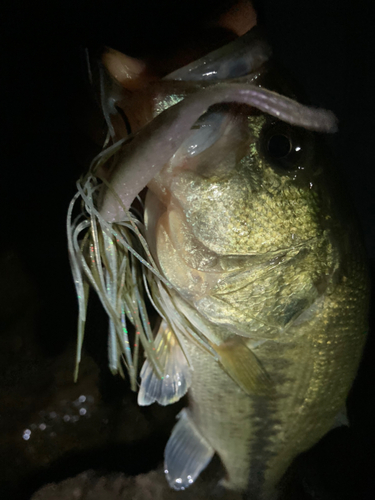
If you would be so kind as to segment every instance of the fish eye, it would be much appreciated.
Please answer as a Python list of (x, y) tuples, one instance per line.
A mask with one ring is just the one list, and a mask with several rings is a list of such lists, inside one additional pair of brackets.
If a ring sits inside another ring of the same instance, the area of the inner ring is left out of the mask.
[(278, 159), (284, 158), (291, 152), (292, 144), (290, 138), (282, 134), (278, 133), (271, 136), (268, 141), (267, 146), (267, 150), (271, 157)]
[(265, 127), (260, 137), (262, 153), (266, 160), (275, 168), (286, 171), (293, 171), (305, 160), (307, 135), (306, 131), (297, 128), (282, 122), (273, 122)]

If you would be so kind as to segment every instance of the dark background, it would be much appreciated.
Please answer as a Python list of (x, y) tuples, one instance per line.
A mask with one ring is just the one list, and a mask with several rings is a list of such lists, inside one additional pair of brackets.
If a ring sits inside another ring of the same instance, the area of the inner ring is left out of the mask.
[[(88, 46), (94, 51), (102, 45), (108, 45), (135, 56), (164, 50), (183, 39), (194, 39), (194, 32), (232, 2), (203, 0), (125, 1), (121, 2), (50, 2), (49, 7), (3, 2), (0, 8), (1, 36), (0, 65), (1, 85), (0, 134), (1, 176), (0, 180), (1, 254), (16, 253), (21, 266), (32, 278), (40, 303), (36, 341), (49, 357), (57, 356), (75, 336), (76, 320), (76, 304), (67, 257), (65, 233), (65, 219), (67, 206), (75, 191), (75, 182), (97, 149), (91, 138), (101, 139), (102, 121), (92, 108), (82, 49)], [(332, 151), (362, 226), (370, 262), (375, 258), (375, 198), (373, 163), (375, 140), (374, 2), (370, 0), (343, 2), (336, 0), (257, 0), (255, 7), (278, 61), (301, 86), (312, 104), (333, 110), (339, 120), (339, 133), (330, 139)], [(301, 467), (309, 469), (312, 460), (324, 485), (320, 498), (375, 499), (374, 451), (375, 393), (374, 346), (370, 338), (356, 383), (349, 400), (349, 414), (353, 428), (334, 431), (308, 456)]]

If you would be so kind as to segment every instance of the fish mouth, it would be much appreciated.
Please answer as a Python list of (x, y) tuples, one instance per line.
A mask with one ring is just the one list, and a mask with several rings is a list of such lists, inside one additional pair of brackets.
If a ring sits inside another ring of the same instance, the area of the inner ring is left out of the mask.
[[(155, 177), (172, 158), (190, 134), (192, 128), (199, 118), (215, 105), (233, 103), (273, 116), (282, 121), (311, 130), (333, 133), (336, 129), (336, 119), (330, 112), (305, 106), (286, 96), (265, 88), (258, 78), (266, 72), (265, 68), (270, 57), (270, 49), (257, 30), (252, 30), (227, 45), (167, 75), (161, 80), (156, 80), (133, 92), (125, 90), (115, 82), (116, 76), (107, 75), (108, 85), (103, 85), (102, 106), (113, 143), (112, 147), (116, 148), (116, 157), (106, 177), (107, 184), (103, 188), (103, 193), (100, 214), (108, 223), (121, 222), (136, 197)], [(118, 109), (127, 117), (126, 129), (130, 129), (134, 135), (131, 142), (124, 143), (124, 125), (118, 131), (115, 126), (122, 121)], [(134, 65), (142, 73), (144, 69), (142, 64), (132, 61), (130, 70)]]

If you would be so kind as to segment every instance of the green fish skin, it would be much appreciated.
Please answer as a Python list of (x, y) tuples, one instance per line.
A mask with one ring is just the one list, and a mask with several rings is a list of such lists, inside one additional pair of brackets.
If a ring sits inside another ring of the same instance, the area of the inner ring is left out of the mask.
[[(166, 452), (166, 464), (190, 461), (192, 455), (204, 467), (214, 451), (220, 456), (227, 472), (224, 486), (236, 490), (248, 490), (257, 498), (273, 498), (279, 481), (295, 457), (312, 446), (334, 426), (335, 417), (345, 405), (345, 400), (356, 374), (367, 332), (368, 287), (365, 260), (355, 221), (338, 196), (319, 139), (303, 129), (294, 128), (261, 113), (250, 114), (237, 106), (225, 106), (220, 111), (226, 121), (215, 143), (197, 155), (188, 156), (183, 147), (149, 186), (151, 192), (146, 202), (147, 236), (161, 270), (175, 289), (169, 293), (171, 302), (182, 318), (179, 323), (186, 326), (183, 343), (192, 365), (188, 413), (177, 425), (187, 421), (207, 444), (201, 454), (177, 445), (179, 428), (172, 437)], [(189, 334), (190, 329), (203, 334), (218, 355), (218, 359), (195, 342)], [(176, 482), (185, 470), (183, 463), (174, 475), (168, 472), (171, 485), (177, 489), (185, 481)]]

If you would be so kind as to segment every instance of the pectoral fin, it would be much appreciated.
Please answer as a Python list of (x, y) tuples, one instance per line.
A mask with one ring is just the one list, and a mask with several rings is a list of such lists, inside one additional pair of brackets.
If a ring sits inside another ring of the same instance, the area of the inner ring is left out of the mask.
[(256, 356), (247, 346), (241, 336), (235, 336), (224, 342), (218, 346), (214, 346), (215, 350), (220, 357), (219, 361), (223, 368), (228, 374), (241, 388), (247, 395), (264, 395), (271, 396), (275, 394), (275, 389), (271, 379)]
[(166, 447), (165, 452), (165, 460), (164, 465), (166, 476), (170, 486), (176, 490), (183, 490), (192, 484), (199, 475), (202, 470), (208, 465), (214, 454), (214, 450), (211, 446), (201, 434), (191, 419), (188, 410), (183, 409), (178, 416), (179, 420), (173, 430)]
[(147, 358), (141, 370), (141, 384), (138, 396), (138, 404), (142, 406), (146, 406), (156, 402), (164, 406), (178, 401), (187, 391), (191, 383), (191, 370), (184, 355), (176, 337), (171, 329), (163, 319), (161, 324), (155, 341), (156, 347), (156, 356), (162, 368), (164, 376), (160, 379), (153, 369)]

